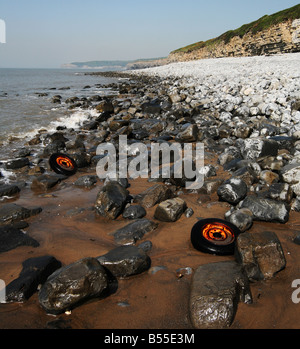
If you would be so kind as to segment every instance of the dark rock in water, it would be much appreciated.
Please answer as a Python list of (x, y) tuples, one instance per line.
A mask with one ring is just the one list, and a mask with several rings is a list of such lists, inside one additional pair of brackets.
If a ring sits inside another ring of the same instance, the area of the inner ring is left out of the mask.
[(56, 315), (72, 309), (88, 299), (101, 297), (108, 286), (108, 280), (106, 272), (96, 258), (84, 258), (72, 264), (62, 267), (49, 276), (46, 282), (42, 286), (39, 292), (39, 303), (44, 308), (47, 313)]
[(0, 197), (5, 196), (10, 196), (16, 194), (20, 192), (20, 188), (16, 185), (6, 184), (2, 185), (0, 185)]
[(248, 208), (253, 214), (253, 220), (272, 222), (286, 223), (289, 218), (289, 210), (286, 204), (282, 202), (270, 199), (256, 197), (254, 196), (248, 196), (241, 202), (241, 208)]
[(244, 159), (253, 160), (257, 159), (264, 156), (277, 156), (279, 147), (279, 144), (274, 140), (267, 139), (261, 138), (247, 138), (249, 139), (245, 139), (242, 145), (241, 152), (244, 158)]
[(0, 223), (9, 223), (22, 220), (28, 218), (37, 214), (41, 212), (42, 208), (38, 207), (29, 209), (13, 203), (9, 203), (0, 207)]
[(98, 177), (94, 175), (84, 175), (86, 176), (82, 176), (77, 179), (74, 184), (76, 186), (88, 188), (90, 188), (92, 187), (97, 183)]
[(61, 267), (61, 263), (57, 259), (52, 256), (42, 256), (28, 259), (22, 263), (23, 268), (18, 278), (12, 281), (6, 288), (6, 302), (22, 302), (30, 298), (37, 290), (39, 284), (43, 284), (50, 275), (56, 270)]
[(123, 214), (123, 218), (128, 219), (136, 219), (143, 218), (147, 213), (145, 209), (142, 206), (138, 205), (131, 205), (124, 210)]
[(123, 278), (142, 273), (150, 268), (151, 260), (147, 254), (141, 249), (135, 246), (121, 246), (110, 251), (106, 254), (97, 258), (101, 265), (108, 269), (112, 275), (119, 278)]
[(56, 95), (52, 97), (52, 103), (56, 103), (60, 104), (61, 102), (61, 98), (63, 98), (59, 95)]
[(164, 222), (174, 222), (178, 220), (185, 211), (187, 208), (186, 202), (183, 200), (179, 198), (172, 198), (174, 199), (169, 199), (165, 201), (164, 201), (158, 205), (153, 216), (157, 219)]
[(285, 268), (286, 262), (283, 250), (279, 240), (276, 234), (272, 232), (265, 231), (260, 233), (244, 233), (238, 236), (236, 244), (236, 249), (235, 254), (236, 258), (244, 267), (250, 281), (252, 281), (272, 278), (278, 272)]
[(25, 157), (17, 159), (14, 159), (7, 161), (5, 165), (6, 169), (17, 169), (22, 168), (29, 165), (29, 159)]
[[(241, 232), (244, 232), (252, 227), (253, 223), (253, 219), (251, 211), (247, 209), (242, 209), (234, 211), (226, 218), (226, 219), (237, 227), (238, 227)], [(250, 212), (245, 212), (248, 211)]]
[(59, 177), (60, 176), (43, 174), (33, 179), (31, 186), (31, 189), (34, 191), (47, 191), (51, 189), (61, 181), (61, 178)]
[(37, 241), (26, 234), (19, 229), (14, 227), (10, 225), (5, 225), (7, 226), (0, 226), (0, 253), (5, 252), (11, 250), (20, 246), (28, 246), (37, 247), (40, 245)]
[(225, 181), (218, 189), (217, 193), (221, 201), (224, 201), (234, 205), (238, 203), (246, 197), (248, 189), (246, 183), (242, 180), (238, 178), (229, 178), (231, 179)]
[(239, 301), (250, 304), (252, 301), (252, 297), (247, 276), (243, 270), (242, 266), (233, 261), (224, 261), (221, 262), (206, 264), (199, 267), (193, 275), (189, 304), (191, 321), (195, 329), (224, 329), (230, 327), (234, 319), (237, 309)]
[(127, 202), (128, 192), (126, 189), (117, 182), (113, 181), (109, 181), (107, 184), (102, 187), (97, 196), (95, 204), (95, 208), (97, 213), (101, 215), (110, 219), (116, 219), (123, 211)]
[(161, 202), (166, 200), (172, 197), (173, 193), (171, 189), (165, 185), (159, 184), (156, 185), (139, 194), (134, 197), (134, 202), (138, 203), (144, 207), (146, 208), (150, 208)]
[(142, 239), (144, 235), (150, 232), (151, 232), (157, 228), (158, 224), (151, 221), (147, 219), (139, 219), (129, 224), (124, 227), (119, 229), (113, 233), (115, 242), (119, 245), (134, 245), (138, 240)]

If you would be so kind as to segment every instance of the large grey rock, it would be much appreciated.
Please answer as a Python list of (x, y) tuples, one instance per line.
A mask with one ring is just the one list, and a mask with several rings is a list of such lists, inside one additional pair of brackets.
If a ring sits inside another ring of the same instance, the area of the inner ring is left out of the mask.
[(108, 181), (107, 184), (102, 187), (97, 196), (95, 204), (95, 208), (97, 213), (101, 215), (110, 219), (116, 219), (123, 211), (125, 207), (127, 200), (128, 195), (128, 191), (116, 181)]
[(193, 276), (189, 303), (190, 315), (193, 326), (197, 329), (222, 329), (230, 327), (234, 319), (237, 309), (239, 301), (246, 303), (252, 303), (252, 297), (247, 276), (244, 271), (242, 266), (234, 261), (224, 261), (222, 262), (212, 263), (200, 266)]
[(291, 184), (296, 184), (300, 182), (300, 164), (298, 163), (293, 163), (295, 164), (290, 164), (285, 166), (281, 169), (280, 173), (282, 177), (284, 182)]
[(151, 260), (149, 256), (141, 249), (135, 246), (121, 246), (110, 251), (106, 254), (97, 258), (101, 265), (108, 269), (115, 277), (123, 278), (142, 273), (150, 268)]
[(22, 264), (23, 268), (18, 278), (9, 283), (6, 288), (6, 302), (22, 302), (30, 298), (37, 290), (39, 284), (43, 284), (50, 275), (56, 270), (61, 267), (61, 263), (55, 257), (51, 256), (44, 256), (40, 257), (32, 258), (25, 260)]
[(236, 258), (244, 267), (250, 281), (252, 281), (272, 278), (278, 272), (285, 268), (286, 262), (283, 250), (280, 242), (276, 234), (272, 232), (265, 231), (260, 233), (253, 233), (247, 232), (239, 235), (236, 242), (236, 247), (235, 254)]
[(178, 220), (184, 212), (186, 210), (187, 206), (185, 201), (179, 198), (172, 198), (174, 199), (169, 199), (165, 201), (164, 201), (158, 205), (155, 211), (154, 216), (156, 219), (165, 222), (174, 222)]
[(226, 219), (237, 227), (238, 227), (241, 232), (244, 232), (252, 227), (253, 223), (253, 218), (252, 213), (250, 210), (246, 209), (237, 209), (239, 210), (234, 210)]
[(246, 197), (248, 188), (246, 184), (242, 179), (238, 178), (229, 178), (231, 179), (225, 181), (218, 189), (217, 193), (221, 201), (224, 201), (234, 205), (238, 203)]
[(62, 313), (75, 307), (88, 299), (101, 297), (108, 286), (108, 278), (105, 270), (96, 258), (84, 258), (72, 264), (62, 267), (49, 276), (46, 282), (42, 286), (39, 292), (39, 299), (40, 305), (44, 308), (47, 313), (56, 315)]
[(134, 202), (138, 203), (144, 207), (146, 208), (150, 208), (161, 202), (166, 200), (172, 197), (173, 193), (171, 189), (165, 185), (161, 184), (157, 184), (149, 188), (143, 192), (135, 196), (134, 201)]
[(247, 196), (241, 203), (241, 208), (248, 208), (252, 212), (253, 216), (253, 220), (261, 221), (272, 222), (286, 223), (289, 218), (289, 209), (286, 203), (270, 199), (253, 196)]
[(150, 232), (156, 229), (158, 225), (158, 224), (148, 219), (144, 218), (145, 219), (139, 219), (129, 224), (124, 227), (119, 229), (113, 233), (115, 242), (119, 245), (134, 245), (138, 240), (142, 239), (145, 234)]
[(243, 141), (241, 148), (241, 152), (244, 158), (245, 159), (249, 160), (253, 160), (266, 156), (277, 156), (279, 147), (278, 143), (274, 140), (267, 139), (263, 138), (248, 138)]

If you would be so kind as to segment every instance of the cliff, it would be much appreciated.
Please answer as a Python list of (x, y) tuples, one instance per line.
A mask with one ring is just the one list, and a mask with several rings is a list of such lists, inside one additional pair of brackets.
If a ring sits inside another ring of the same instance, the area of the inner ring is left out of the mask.
[(229, 31), (216, 38), (203, 42), (199, 42), (176, 50), (170, 53), (167, 59), (169, 64), (171, 62), (185, 61), (209, 58), (234, 57), (278, 54), (283, 53), (300, 52), (300, 4), (290, 8), (279, 12), (269, 16), (267, 15), (254, 22), (244, 25), (238, 29)]

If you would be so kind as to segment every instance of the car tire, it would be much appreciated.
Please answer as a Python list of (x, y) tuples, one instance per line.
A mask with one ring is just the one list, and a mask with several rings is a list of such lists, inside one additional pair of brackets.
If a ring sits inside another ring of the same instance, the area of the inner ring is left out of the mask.
[(191, 234), (191, 241), (194, 248), (202, 252), (221, 256), (230, 255), (234, 255), (235, 243), (237, 237), (241, 232), (236, 226), (231, 223), (224, 220), (213, 218), (209, 218), (197, 222), (192, 229)]
[(56, 154), (52, 154), (49, 160), (50, 168), (51, 166), (52, 170), (58, 174), (67, 175), (65, 176), (70, 176), (74, 175), (77, 171), (77, 165), (75, 161), (69, 156), (65, 154), (59, 153), (54, 153)]

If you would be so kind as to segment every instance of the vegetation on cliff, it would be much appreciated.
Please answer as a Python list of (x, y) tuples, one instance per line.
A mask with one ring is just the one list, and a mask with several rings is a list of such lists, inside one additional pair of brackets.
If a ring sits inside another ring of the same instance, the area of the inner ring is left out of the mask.
[(248, 24), (245, 24), (239, 28), (234, 30), (230, 30), (224, 33), (218, 37), (205, 41), (201, 41), (187, 46), (176, 50), (171, 52), (171, 54), (178, 53), (188, 53), (208, 46), (220, 44), (221, 42), (228, 43), (233, 37), (238, 36), (241, 38), (245, 35), (249, 33), (255, 34), (259, 32), (267, 29), (274, 25), (278, 24), (285, 21), (300, 18), (300, 4), (295, 6), (276, 13), (272, 15), (266, 15), (255, 21)]

